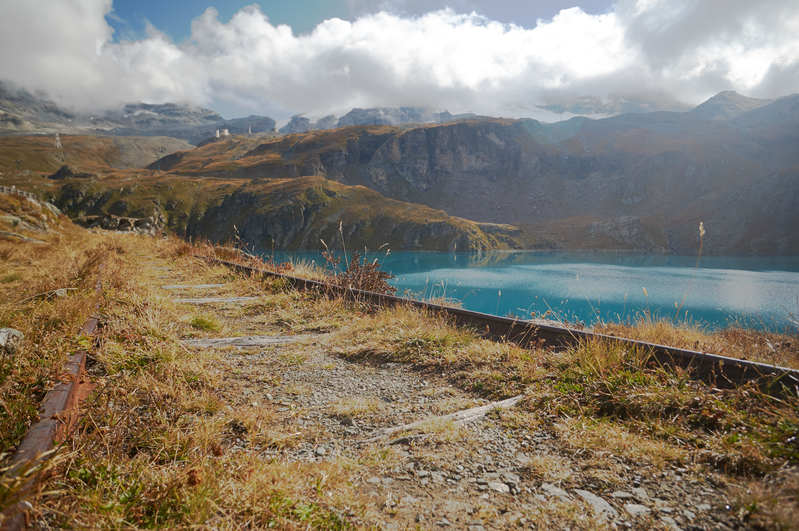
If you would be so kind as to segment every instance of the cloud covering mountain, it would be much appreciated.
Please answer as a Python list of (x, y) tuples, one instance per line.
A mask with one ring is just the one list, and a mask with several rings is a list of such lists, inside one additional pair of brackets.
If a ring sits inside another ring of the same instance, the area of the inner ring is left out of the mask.
[(323, 21), (309, 34), (295, 35), (289, 26), (273, 24), (257, 7), (246, 7), (224, 22), (212, 7), (191, 22), (191, 38), (178, 44), (152, 26), (143, 39), (116, 41), (105, 17), (113, 12), (111, 0), (11, 0), (0, 4), (0, 76), (31, 90), (43, 90), (60, 103), (84, 109), (107, 107), (130, 101), (194, 103), (237, 112), (288, 113), (298, 111), (319, 115), (356, 107), (412, 105), (515, 116), (535, 114), (536, 106), (572, 96), (617, 94), (664, 99), (666, 94), (693, 104), (718, 91), (731, 88), (759, 97), (772, 97), (795, 91), (799, 82), (799, 7), (794, 0), (618, 0), (606, 14), (590, 14), (575, 6), (528, 27), (494, 21), (475, 12), (465, 13), (444, 9), (421, 14), (400, 10), (365, 13), (350, 21), (335, 18)]

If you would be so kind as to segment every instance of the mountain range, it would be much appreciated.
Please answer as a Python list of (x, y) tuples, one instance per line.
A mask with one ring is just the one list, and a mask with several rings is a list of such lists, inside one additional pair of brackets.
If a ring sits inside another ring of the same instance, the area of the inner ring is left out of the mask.
[[(799, 254), (799, 94), (766, 101), (725, 91), (690, 110), (625, 114), (599, 120), (581, 117), (550, 124), (533, 120), (443, 116), (418, 112), (409, 108), (356, 110), (319, 130), (308, 120), (298, 116), (284, 135), (240, 135), (207, 141), (196, 148), (167, 154), (144, 169), (115, 170), (91, 157), (73, 161), (96, 177), (34, 181), (58, 169), (57, 159), (27, 179), (75, 217), (96, 220), (105, 216), (142, 216), (155, 209), (168, 227), (189, 236), (225, 239), (236, 226), (241, 236), (257, 246), (303, 247), (316, 245), (319, 237), (334, 238), (339, 221), (349, 222), (348, 233), (353, 245), (380, 245), (382, 237), (395, 248), (478, 249), (497, 248), (608, 248), (691, 254), (699, 252), (699, 222), (707, 228), (701, 250), (714, 254)], [(178, 106), (128, 107), (113, 119), (117, 130), (174, 131), (170, 113), (198, 122), (184, 127), (204, 127), (220, 121), (212, 112), (191, 112)], [(38, 111), (63, 121), (56, 108), (44, 106)], [(375, 120), (369, 125), (344, 125), (349, 121)], [(411, 126), (403, 120), (428, 122)]]
[(10, 86), (0, 81), (0, 134), (12, 134), (40, 132), (82, 134), (96, 134), (116, 136), (167, 136), (185, 140), (195, 145), (214, 137), (217, 130), (236, 135), (251, 134), (290, 134), (355, 125), (392, 125), (438, 123), (476, 117), (472, 114), (454, 115), (445, 111), (437, 112), (427, 108), (413, 107), (354, 109), (340, 117), (329, 115), (313, 121), (302, 115), (295, 115), (278, 132), (275, 120), (269, 117), (254, 115), (242, 118), (226, 119), (213, 110), (186, 104), (167, 103), (163, 104), (131, 103), (121, 107), (96, 113), (84, 113), (63, 109), (45, 96)]

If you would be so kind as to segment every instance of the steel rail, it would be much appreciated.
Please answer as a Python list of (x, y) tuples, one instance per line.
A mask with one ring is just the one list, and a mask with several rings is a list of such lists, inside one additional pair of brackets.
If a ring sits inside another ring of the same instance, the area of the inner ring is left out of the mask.
[(226, 266), (242, 273), (262, 275), (282, 279), (296, 289), (317, 291), (382, 306), (408, 305), (417, 308), (450, 316), (456, 325), (474, 328), (481, 336), (488, 339), (512, 342), (526, 348), (537, 346), (565, 346), (588, 340), (601, 340), (618, 344), (637, 351), (649, 353), (653, 361), (663, 365), (673, 365), (689, 369), (692, 376), (718, 387), (731, 387), (757, 380), (762, 390), (775, 395), (799, 396), (799, 370), (790, 368), (715, 354), (598, 333), (540, 322), (509, 318), (407, 298), (338, 286), (318, 281), (305, 279), (220, 259), (210, 258), (210, 262)]
[[(9, 473), (28, 475), (28, 471), (32, 471), (19, 490), (19, 501), (7, 508), (0, 523), (0, 531), (16, 531), (29, 527), (28, 515), (31, 505), (27, 500), (43, 473), (36, 468), (49, 458), (50, 452), (57, 444), (66, 440), (79, 419), (79, 402), (87, 396), (91, 389), (91, 385), (86, 376), (85, 367), (89, 352), (85, 349), (79, 349), (66, 360), (59, 375), (60, 381), (46, 393), (39, 407), (39, 420), (30, 427), (13, 456)], [(90, 337), (94, 335), (99, 325), (98, 313), (100, 301), (98, 297), (94, 315), (88, 317), (78, 335)], [(99, 298), (102, 293), (102, 264), (95, 287), (95, 293)]]

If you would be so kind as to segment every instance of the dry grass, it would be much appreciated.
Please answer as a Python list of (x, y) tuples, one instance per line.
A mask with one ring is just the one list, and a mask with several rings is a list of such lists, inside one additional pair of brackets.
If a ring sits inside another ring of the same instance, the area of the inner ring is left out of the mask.
[(709, 332), (696, 325), (691, 324), (675, 325), (666, 320), (660, 320), (644, 317), (633, 325), (605, 324), (594, 329), (599, 332), (611, 335), (648, 341), (653, 343), (714, 353), (744, 359), (762, 362), (785, 367), (799, 368), (799, 338), (795, 335), (781, 334), (733, 327), (713, 332)]
[(753, 481), (734, 489), (739, 518), (752, 528), (775, 529), (793, 529), (799, 521), (799, 471), (780, 471), (769, 476), (763, 481)]
[(0, 195), (7, 200), (3, 204), (4, 212), (47, 224), (51, 229), (46, 233), (36, 232), (36, 237), (45, 240), (46, 244), (0, 241), (0, 260), (4, 274), (0, 289), (0, 327), (10, 327), (21, 331), (26, 336), (21, 348), (14, 356), (0, 356), (0, 454), (6, 453), (17, 444), (29, 425), (36, 419), (38, 403), (55, 380), (65, 359), (77, 346), (77, 333), (98, 302), (95, 288), (99, 266), (113, 249), (99, 238), (95, 238), (76, 228), (64, 218), (58, 218), (28, 204), (28, 200)]
[[(179, 345), (181, 331), (196, 327), (198, 318), (184, 315), (180, 305), (154, 303), (163, 299), (157, 290), (159, 271), (142, 268), (123, 258), (127, 253), (146, 254), (181, 260), (181, 267), (196, 268), (200, 278), (209, 273), (206, 266), (183, 254), (182, 244), (118, 236), (118, 245), (125, 253), (112, 257), (125, 283), (107, 291), (106, 319), (93, 371), (99, 390), (86, 405), (86, 415), (79, 432), (74, 436), (67, 462), (59, 468), (50, 483), (61, 493), (44, 499), (43, 509), (55, 525), (85, 527), (180, 527), (200, 524), (213, 526), (247, 522), (256, 527), (300, 528), (308, 526), (340, 529), (347, 526), (336, 507), (348, 489), (347, 464), (285, 465), (273, 463), (241, 448), (291, 444), (291, 436), (273, 430), (269, 411), (256, 407), (227, 408), (221, 392), (228, 384), (219, 377), (213, 353), (196, 356)], [(335, 492), (328, 492), (328, 484), (336, 486)]]
[(355, 418), (361, 416), (373, 413), (379, 410), (381, 401), (377, 398), (361, 397), (339, 400), (330, 406), (329, 410), (330, 414), (339, 417)]
[[(259, 455), (257, 448), (287, 448), (325, 435), (317, 432), (299, 435), (276, 422), (274, 409), (252, 404), (242, 391), (244, 384), (218, 368), (221, 352), (194, 353), (183, 348), (179, 339), (190, 335), (248, 331), (243, 323), (265, 333), (330, 332), (328, 348), (353, 360), (401, 362), (416, 370), (443, 374), (453, 385), (491, 400), (526, 393), (518, 410), (495, 413), (501, 425), (512, 431), (546, 432), (561, 444), (562, 453), (536, 456), (527, 464), (528, 475), (536, 480), (567, 484), (576, 473), (614, 485), (616, 461), (658, 469), (679, 464), (724, 474), (747, 487), (736, 492), (741, 521), (772, 528), (795, 521), (796, 480), (799, 400), (768, 398), (752, 386), (722, 391), (691, 380), (685, 372), (649, 366), (647, 352), (628, 351), (606, 342), (587, 342), (565, 350), (524, 350), (514, 345), (485, 341), (473, 331), (453, 327), (446, 318), (405, 307), (379, 309), (291, 289), (275, 279), (239, 275), (195, 257), (232, 253), (207, 246), (193, 247), (177, 240), (79, 232), (57, 236), (59, 242), (29, 250), (0, 244), (0, 257), (10, 266), (0, 294), (13, 293), (18, 298), (56, 287), (76, 287), (75, 295), (51, 300), (34, 300), (20, 307), (0, 304), (0, 318), (24, 328), (32, 341), (3, 381), (3, 402), (23, 404), (15, 417), (3, 417), (4, 425), (20, 434), (35, 413), (36, 402), (73, 342), (74, 332), (92, 307), (76, 304), (91, 292), (99, 255), (105, 265), (104, 323), (91, 373), (98, 390), (85, 405), (85, 417), (49, 481), (37, 507), (51, 525), (70, 527), (215, 527), (344, 528), (352, 522), (375, 522), (356, 485), (366, 471), (392, 465), (391, 454), (375, 450), (356, 463), (341, 459), (312, 464), (284, 464)], [(195, 283), (225, 282), (224, 294), (262, 294), (260, 303), (209, 315), (169, 301), (170, 295), (160, 291), (167, 262)], [(545, 525), (595, 528), (580, 503), (552, 503), (532, 509), (526, 517)], [(431, 428), (430, 444), (442, 444), (456, 453), (472, 443), (467, 432), (445, 423)], [(377, 415), (378, 401), (365, 396), (332, 404), (328, 413), (339, 416)], [(648, 339), (680, 337), (680, 331), (660, 328), (638, 331)], [(712, 339), (729, 350), (744, 339), (734, 334)], [(312, 385), (296, 384), (296, 394), (313, 393)], [(287, 356), (280, 363), (302, 364), (303, 356)], [(697, 336), (685, 335), (683, 341), (697, 341)], [(455, 410), (471, 404), (451, 403)]]

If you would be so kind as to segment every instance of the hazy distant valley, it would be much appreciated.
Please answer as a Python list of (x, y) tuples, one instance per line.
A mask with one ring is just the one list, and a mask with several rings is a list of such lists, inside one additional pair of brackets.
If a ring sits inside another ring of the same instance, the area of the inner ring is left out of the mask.
[[(122, 219), (145, 219), (186, 236), (228, 240), (236, 227), (241, 237), (260, 248), (318, 248), (320, 239), (334, 240), (341, 220), (351, 245), (375, 248), (386, 242), (396, 249), (472, 250), (497, 248), (568, 249), (625, 249), (693, 255), (698, 251), (698, 222), (708, 227), (703, 252), (714, 254), (758, 254), (787, 255), (799, 253), (799, 184), (799, 94), (775, 100), (755, 100), (727, 91), (690, 110), (630, 113), (603, 119), (576, 118), (556, 123), (456, 115), (416, 108), (354, 109), (340, 117), (330, 116), (314, 121), (297, 115), (277, 132), (274, 119), (258, 116), (229, 120), (212, 111), (183, 105), (131, 105), (93, 117), (71, 113), (40, 97), (6, 88), (0, 91), (0, 126), (7, 136), (0, 138), (0, 181), (41, 192), (82, 223), (117, 228)], [(55, 149), (53, 133), (61, 131), (63, 150)], [(232, 135), (216, 138), (217, 129)], [(54, 174), (64, 164), (70, 171)]]

